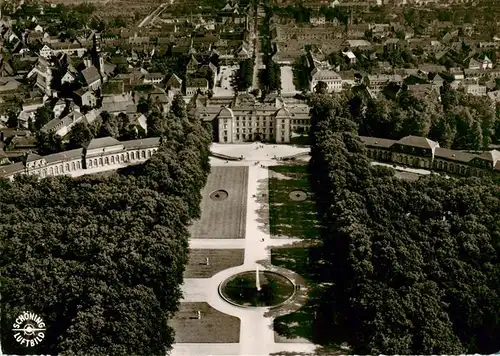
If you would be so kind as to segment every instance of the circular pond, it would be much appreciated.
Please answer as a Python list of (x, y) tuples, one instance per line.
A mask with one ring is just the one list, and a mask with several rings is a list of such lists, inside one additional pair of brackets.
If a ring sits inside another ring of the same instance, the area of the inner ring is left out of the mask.
[(256, 271), (249, 271), (240, 273), (231, 277), (222, 283), (220, 287), (220, 292), (223, 298), (230, 303), (246, 307), (268, 307), (277, 306), (287, 300), (293, 295), (295, 287), (293, 283), (287, 278), (280, 274), (268, 271), (259, 271), (259, 278), (260, 290), (258, 290), (256, 280)]
[(289, 194), (290, 199), (294, 201), (303, 201), (307, 199), (307, 197), (308, 197), (306, 192), (301, 190), (293, 190), (295, 191), (291, 191)]
[(225, 190), (216, 190), (210, 194), (210, 198), (215, 201), (219, 201), (224, 200), (228, 198), (228, 192)]

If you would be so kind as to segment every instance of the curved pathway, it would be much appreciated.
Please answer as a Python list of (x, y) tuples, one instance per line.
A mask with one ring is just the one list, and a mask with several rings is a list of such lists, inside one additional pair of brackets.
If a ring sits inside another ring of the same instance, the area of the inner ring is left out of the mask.
[[(262, 194), (268, 194), (267, 186), (268, 174), (267, 166), (276, 164), (269, 152), (278, 147), (270, 145), (265, 145), (258, 155), (252, 154), (245, 160), (228, 164), (221, 160), (215, 159), (211, 160), (212, 165), (242, 165), (249, 166), (248, 177), (246, 227), (245, 239), (230, 239), (190, 240), (190, 248), (209, 248), (213, 249), (244, 248), (245, 252), (243, 265), (224, 270), (209, 278), (186, 278), (183, 287), (183, 302), (206, 302), (216, 310), (239, 318), (241, 322), (240, 329), (240, 342), (236, 344), (175, 344), (171, 356), (188, 355), (199, 356), (208, 355), (238, 355), (259, 356), (282, 351), (300, 353), (307, 352), (313, 354), (316, 346), (312, 344), (302, 343), (275, 343), (274, 338), (273, 321), (276, 316), (292, 312), (300, 307), (305, 300), (307, 291), (304, 280), (294, 272), (281, 269), (270, 264), (270, 248), (277, 246), (284, 246), (301, 240), (295, 239), (271, 239), (268, 227), (268, 213), (262, 214)], [(301, 290), (296, 292), (291, 303), (287, 303), (285, 308), (280, 307), (272, 311), (267, 308), (243, 308), (228, 303), (219, 295), (218, 288), (222, 281), (237, 273), (255, 269), (257, 263), (262, 270), (278, 270), (289, 278), (295, 283), (301, 285)], [(259, 145), (248, 145), (247, 149), (251, 152)]]

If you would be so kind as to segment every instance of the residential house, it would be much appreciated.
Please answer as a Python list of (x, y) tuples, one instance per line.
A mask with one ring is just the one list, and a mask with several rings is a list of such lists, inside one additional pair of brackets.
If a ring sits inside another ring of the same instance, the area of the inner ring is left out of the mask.
[(168, 80), (166, 84), (166, 86), (167, 90), (171, 91), (175, 91), (180, 92), (182, 91), (182, 79), (181, 79), (174, 73), (173, 73)]
[(50, 64), (47, 60), (42, 57), (39, 57), (38, 60), (32, 70), (27, 74), (27, 78), (31, 78), (32, 76), (36, 75), (36, 86), (43, 91), (46, 95), (51, 96), (52, 94), (52, 90), (51, 86), (53, 77), (52, 69)]
[(381, 91), (390, 83), (394, 83), (398, 85), (402, 85), (402, 77), (399, 75), (392, 75), (379, 74), (375, 75), (368, 75), (365, 79), (366, 86), (374, 93), (377, 93)]
[(481, 60), (481, 69), (485, 70), (494, 68), (493, 67), (493, 63), (485, 54), (484, 59)]
[(59, 99), (55, 104), (52, 110), (55, 118), (61, 117), (59, 116), (62, 114), (66, 107), (66, 103), (63, 99)]
[(44, 106), (47, 96), (44, 97), (36, 97), (32, 99), (25, 99), (22, 105), (22, 109), (18, 116), (19, 121), (21, 126), (27, 128), (29, 120), (35, 120), (35, 113), (37, 109)]
[(473, 70), (477, 70), (481, 69), (482, 65), (479, 61), (473, 58), (472, 58), (469, 60), (468, 69)]
[(94, 93), (90, 90), (83, 88), (81, 88), (73, 92), (73, 97), (74, 101), (78, 106), (83, 107), (83, 106), (94, 107), (97, 105), (97, 99)]
[(161, 73), (149, 73), (144, 75), (143, 82), (145, 84), (158, 84), (162, 83), (164, 79), (164, 75)]
[(118, 115), (121, 113), (129, 114), (133, 114), (137, 112), (137, 108), (135, 102), (130, 94), (121, 94), (117, 95), (107, 96), (103, 98), (101, 110), (106, 111), (110, 114), (114, 115)]
[(61, 84), (64, 84), (69, 83), (67, 84), (73, 83), (76, 79), (76, 74), (68, 70), (67, 70), (65, 74), (62, 76), (61, 80)]
[(83, 84), (87, 87), (93, 90), (96, 90), (101, 87), (102, 83), (101, 79), (101, 75), (96, 67), (92, 65), (92, 66), (85, 68), (81, 73), (82, 78), (83, 80)]
[(191, 57), (186, 67), (186, 72), (189, 74), (195, 73), (198, 69), (199, 63), (193, 55), (191, 55)]
[(342, 52), (342, 53), (347, 59), (350, 64), (355, 64), (357, 59), (353, 52), (351, 51), (345, 51), (347, 52)]
[(61, 137), (66, 136), (71, 130), (76, 123), (81, 122), (84, 116), (80, 111), (72, 111), (65, 116), (61, 118), (55, 118), (50, 121), (41, 128), (41, 131), (45, 133), (53, 133)]

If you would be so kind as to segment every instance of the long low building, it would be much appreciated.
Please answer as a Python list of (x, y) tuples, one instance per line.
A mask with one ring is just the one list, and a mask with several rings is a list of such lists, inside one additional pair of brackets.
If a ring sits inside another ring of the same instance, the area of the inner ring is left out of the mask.
[(24, 161), (4, 166), (0, 166), (0, 177), (12, 179), (14, 176), (22, 174), (35, 175), (42, 177), (65, 175), (78, 176), (112, 170), (129, 166), (145, 162), (148, 159), (157, 151), (160, 144), (160, 139), (159, 137), (127, 141), (119, 141), (111, 137), (96, 138), (91, 141), (83, 148), (67, 151), (45, 156), (41, 156), (34, 154), (28, 154)]
[(383, 162), (387, 162), (435, 171), (441, 171), (455, 175), (466, 176), (482, 176), (489, 173), (500, 173), (500, 152), (496, 150), (486, 151), (478, 154), (448, 149), (440, 147), (438, 142), (433, 141), (423, 137), (411, 136), (406, 136), (399, 140), (393, 140), (380, 138), (360, 136), (367, 149), (367, 153), (368, 157), (376, 161)]

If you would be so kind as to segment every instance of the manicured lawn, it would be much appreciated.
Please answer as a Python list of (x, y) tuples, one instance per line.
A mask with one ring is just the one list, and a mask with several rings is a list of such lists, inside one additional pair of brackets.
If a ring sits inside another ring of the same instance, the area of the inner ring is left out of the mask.
[[(274, 320), (275, 342), (279, 343), (310, 342), (321, 345), (327, 336), (333, 333), (338, 337), (338, 343), (341, 344), (343, 339), (341, 330), (335, 330), (330, 324), (323, 322), (329, 318), (321, 318), (329, 311), (321, 300), (324, 286), (321, 285), (317, 271), (318, 264), (314, 256), (319, 256), (320, 247), (311, 243), (304, 242), (290, 247), (273, 248), (271, 251), (271, 261), (273, 265), (278, 266), (292, 270), (304, 277), (311, 289), (309, 293), (309, 300), (302, 308), (295, 312), (282, 316), (278, 317)], [(324, 351), (328, 354), (349, 354), (349, 349), (341, 349), (336, 345), (330, 345)]]
[[(319, 232), (317, 226), (315, 203), (308, 179), (307, 165), (290, 165), (269, 166), (269, 221), (271, 236), (275, 238), (280, 237), (287, 237), (307, 239), (317, 239)], [(306, 200), (302, 201), (295, 201), (290, 198), (290, 193), (295, 190), (305, 191), (308, 196)]]
[[(191, 249), (190, 252), (189, 260), (184, 273), (184, 278), (209, 278), (221, 271), (232, 267), (242, 265), (244, 260), (244, 249)], [(206, 258), (209, 258), (209, 265), (206, 265)]]
[[(175, 332), (175, 343), (239, 343), (240, 323), (239, 318), (222, 313), (211, 307), (208, 303), (202, 302), (188, 302), (180, 304), (180, 309), (170, 323)], [(201, 319), (197, 319), (197, 311), (201, 312)]]
[[(191, 238), (198, 239), (228, 239), (245, 238), (245, 233), (247, 192), (248, 174), (248, 167), (212, 167), (211, 172), (202, 193), (201, 212), (202, 210), (201, 218), (193, 223), (190, 227)], [(217, 190), (224, 190), (228, 192), (228, 198), (220, 201), (215, 201), (210, 198), (210, 194)]]

